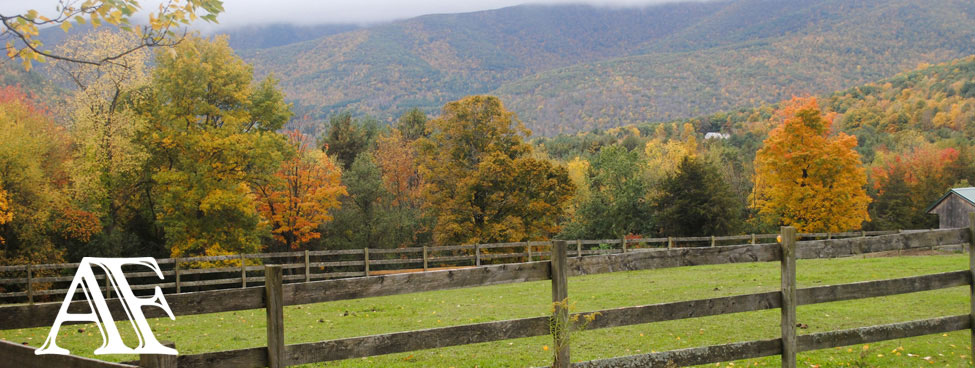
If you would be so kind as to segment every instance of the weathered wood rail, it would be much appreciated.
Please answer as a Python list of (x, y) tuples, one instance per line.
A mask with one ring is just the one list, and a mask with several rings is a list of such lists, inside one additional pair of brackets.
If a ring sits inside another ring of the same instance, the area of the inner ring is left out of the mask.
[[(553, 280), (553, 300), (560, 300), (571, 295), (567, 277), (612, 272), (712, 264), (781, 261), (784, 266), (783, 291), (778, 291), (602, 310), (588, 328), (596, 329), (770, 309), (783, 309), (783, 325), (793, 325), (795, 306), (891, 295), (972, 285), (975, 257), (969, 270), (901, 278), (797, 289), (794, 282), (795, 259), (828, 258), (880, 252), (969, 244), (973, 239), (970, 229), (941, 230), (866, 237), (795, 242), (794, 232), (783, 228), (783, 242), (708, 247), (631, 249), (624, 253), (579, 257), (571, 257), (571, 243), (553, 241), (553, 260), (483, 266), (470, 268), (316, 281), (285, 284), (281, 266), (267, 266), (268, 281), (265, 286), (186, 293), (166, 296), (172, 311), (178, 316), (250, 309), (266, 309), (268, 316), (268, 346), (179, 356), (168, 367), (275, 367), (371, 356), (550, 334), (551, 318), (567, 318), (568, 314), (556, 308), (555, 316), (545, 316), (288, 345), (284, 345), (282, 307), (291, 305), (530, 281)], [(662, 364), (690, 365), (784, 354), (792, 356), (801, 351), (967, 329), (971, 328), (968, 315), (964, 315), (808, 335), (795, 336), (795, 329), (783, 329), (783, 338), (695, 348), (571, 364), (582, 367), (623, 367)], [(39, 303), (0, 307), (0, 329), (50, 326), (61, 303)], [(558, 349), (557, 366), (569, 367), (569, 349)], [(144, 310), (148, 317), (160, 317), (161, 311), (152, 308)], [(86, 310), (81, 301), (72, 303), (71, 309)], [(28, 363), (23, 367), (41, 366)]]
[[(424, 270), (439, 267), (473, 266), (547, 260), (550, 256), (548, 241), (525, 242), (383, 249), (359, 249), (287, 252), (157, 259), (168, 282), (160, 283), (154, 272), (134, 272), (127, 275), (134, 291), (151, 290), (158, 286), (167, 294), (264, 285), (265, 280), (263, 272), (265, 264), (279, 264), (285, 272), (283, 277), (286, 284), (330, 279), (368, 276), (375, 274)], [(63, 297), (79, 263), (65, 263), (61, 264), (0, 265), (0, 303), (34, 303), (38, 299), (57, 300)], [(676, 248), (727, 245), (741, 242), (752, 244), (774, 241), (778, 234), (752, 234), (735, 236), (578, 240), (568, 241), (569, 256), (574, 257), (620, 253), (649, 248)], [(899, 231), (874, 231), (870, 232), (820, 233), (800, 234), (806, 238), (851, 238), (893, 234)], [(104, 275), (96, 273), (96, 279), (104, 280)], [(201, 267), (205, 263), (212, 267)]]

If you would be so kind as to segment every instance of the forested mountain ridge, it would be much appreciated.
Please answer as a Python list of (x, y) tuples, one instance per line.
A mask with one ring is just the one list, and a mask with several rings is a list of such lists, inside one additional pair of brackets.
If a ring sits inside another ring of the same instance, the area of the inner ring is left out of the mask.
[(686, 27), (718, 8), (716, 4), (698, 3), (623, 10), (603, 9), (580, 5), (554, 6), (523, 6), (463, 14), (430, 15), (276, 48), (243, 52), (242, 56), (254, 64), (257, 74), (273, 73), (281, 79), (281, 85), (298, 105), (298, 112), (326, 116), (344, 110), (386, 118), (412, 107), (421, 107), (431, 113), (448, 101), (467, 95), (492, 92), (504, 82), (549, 69), (631, 54), (648, 43)]
[(475, 13), (425, 16), (279, 47), (244, 51), (241, 55), (254, 64), (257, 74), (275, 73), (299, 114), (322, 118), (343, 111), (389, 119), (414, 106), (434, 113), (443, 103), (470, 94), (489, 93), (499, 95), (537, 135), (547, 135), (645, 122), (669, 120), (781, 100), (795, 94), (821, 94), (887, 77), (925, 62), (942, 62), (975, 52), (975, 4), (959, 0), (924, 2), (918, 0), (870, 1), (827, 0), (817, 1), (740, 1), (671, 4), (642, 8), (599, 8), (580, 5), (515, 7)]

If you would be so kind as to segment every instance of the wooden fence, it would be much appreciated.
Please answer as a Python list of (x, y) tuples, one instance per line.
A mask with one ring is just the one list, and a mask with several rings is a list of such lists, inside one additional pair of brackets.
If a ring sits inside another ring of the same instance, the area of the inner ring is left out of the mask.
[[(880, 252), (972, 244), (975, 216), (971, 228), (917, 232), (878, 236), (797, 242), (794, 229), (782, 228), (782, 242), (690, 248), (637, 249), (626, 253), (570, 257), (570, 245), (563, 241), (553, 241), (551, 260), (456, 269), (284, 284), (283, 265), (265, 265), (266, 286), (167, 295), (169, 305), (176, 316), (254, 309), (266, 309), (268, 346), (184, 355), (167, 360), (144, 356), (137, 365), (159, 367), (275, 367), (364, 357), (528, 337), (549, 335), (552, 321), (565, 324), (572, 320), (568, 312), (558, 307), (553, 315), (295, 344), (284, 345), (282, 306), (530, 281), (552, 280), (553, 302), (569, 298), (568, 277), (602, 273), (712, 264), (780, 261), (783, 278), (781, 291), (590, 311), (600, 313), (586, 328), (594, 329), (780, 308), (782, 312), (782, 338), (702, 347), (576, 363), (573, 367), (623, 367), (704, 364), (782, 354), (784, 367), (794, 367), (796, 352), (952, 331), (972, 329), (971, 314), (797, 336), (794, 323), (796, 306), (972, 285), (975, 257), (970, 251), (970, 269), (912, 277), (797, 289), (795, 283), (795, 259), (830, 258)], [(60, 302), (0, 307), (0, 329), (50, 326), (61, 306)], [(61, 357), (33, 356), (32, 349), (0, 344), (1, 351), (23, 367), (48, 367)], [(555, 367), (569, 367), (568, 333), (556, 334), (554, 346), (566, 346), (556, 352)], [(145, 309), (146, 317), (160, 317), (164, 313), (158, 308)], [(87, 302), (76, 300), (68, 310), (85, 310)], [(113, 313), (124, 313), (118, 303), (109, 303)], [(127, 366), (115, 364), (79, 366), (104, 367)]]
[[(157, 259), (168, 282), (161, 283), (154, 272), (140, 272), (127, 274), (134, 291), (148, 291), (160, 286), (166, 294), (264, 285), (264, 264), (280, 264), (284, 270), (284, 282), (289, 283), (414, 271), (426, 271), (440, 267), (458, 267), (546, 260), (550, 257), (550, 242), (546, 241), (384, 249), (362, 249), (286, 252)], [(77, 269), (78, 263), (11, 265), (0, 266), (0, 304), (62, 300)], [(585, 256), (624, 253), (635, 249), (658, 248), (676, 248), (692, 246), (713, 246), (744, 243), (755, 244), (774, 241), (778, 234), (752, 234), (732, 236), (583, 240), (569, 240), (569, 256)], [(831, 239), (895, 234), (900, 231), (872, 231), (868, 232), (823, 233), (800, 234), (805, 238)], [(106, 281), (103, 274), (96, 272), (96, 279)]]

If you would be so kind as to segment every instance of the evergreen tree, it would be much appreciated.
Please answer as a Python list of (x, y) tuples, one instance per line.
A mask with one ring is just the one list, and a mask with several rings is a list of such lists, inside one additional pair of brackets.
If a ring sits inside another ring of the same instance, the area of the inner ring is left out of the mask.
[(330, 118), (329, 127), (321, 141), (323, 149), (329, 156), (337, 159), (342, 165), (344, 170), (348, 170), (360, 154), (371, 149), (378, 132), (378, 127), (376, 121), (371, 119), (354, 119), (351, 114), (346, 112)]
[(731, 189), (721, 176), (715, 167), (702, 160), (689, 156), (683, 158), (675, 173), (662, 182), (660, 193), (654, 204), (656, 223), (662, 235), (677, 236), (725, 235), (734, 232), (738, 227), (742, 211), (740, 205)]

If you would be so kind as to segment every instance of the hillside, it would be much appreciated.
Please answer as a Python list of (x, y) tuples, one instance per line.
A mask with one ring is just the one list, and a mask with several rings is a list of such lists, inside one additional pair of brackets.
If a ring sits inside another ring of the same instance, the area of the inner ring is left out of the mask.
[(346, 109), (386, 119), (414, 106), (433, 112), (446, 102), (469, 94), (490, 93), (506, 82), (547, 70), (632, 54), (658, 40), (689, 26), (720, 8), (716, 3), (659, 6), (645, 9), (606, 9), (583, 6), (524, 6), (464, 14), (432, 15), (336, 35), (283, 47), (243, 52), (242, 56), (254, 65), (258, 74), (274, 73), (281, 81), (281, 86), (298, 105), (300, 113), (311, 113), (322, 116)]
[(795, 94), (822, 94), (894, 75), (924, 62), (940, 62), (975, 53), (975, 3), (953, 0), (930, 3), (917, 0), (870, 1), (826, 0), (812, 2), (741, 0), (724, 2), (670, 4), (639, 9), (597, 8), (586, 6), (524, 6), (464, 14), (426, 16), (274, 48), (242, 51), (259, 74), (274, 73), (300, 114), (321, 117), (345, 110), (389, 120), (412, 106), (435, 112), (445, 102), (470, 94), (497, 93), (537, 134), (547, 135), (651, 121), (662, 121), (780, 100)]

